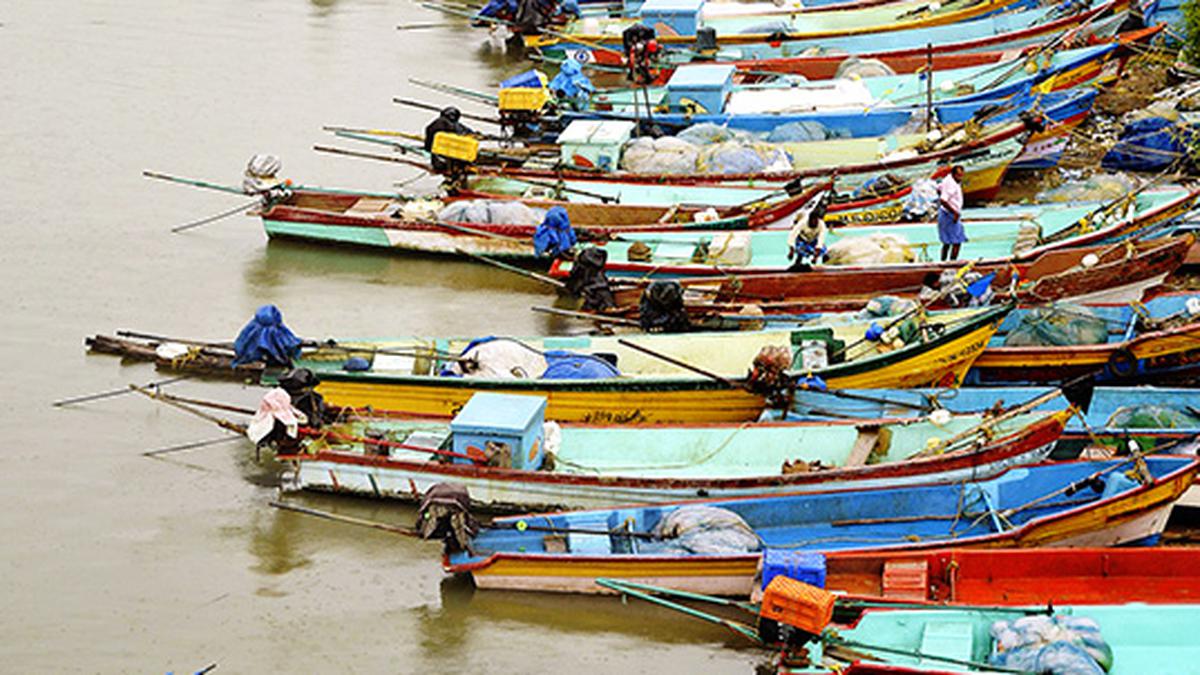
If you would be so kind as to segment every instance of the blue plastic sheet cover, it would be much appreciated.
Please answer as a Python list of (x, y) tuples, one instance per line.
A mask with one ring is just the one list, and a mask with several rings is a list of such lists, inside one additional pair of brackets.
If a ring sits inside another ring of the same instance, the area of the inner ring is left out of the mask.
[(1150, 117), (1129, 123), (1123, 129), (1116, 144), (1102, 159), (1102, 167), (1110, 170), (1161, 171), (1188, 155), (1188, 146), (1196, 142), (1196, 132), (1191, 126), (1161, 117)]
[(549, 209), (542, 223), (536, 230), (533, 237), (535, 253), (539, 256), (546, 256), (557, 257), (573, 247), (577, 242), (577, 237), (570, 223), (567, 211), (562, 206), (556, 206)]
[(283, 324), (281, 311), (275, 305), (264, 305), (257, 309), (254, 317), (241, 331), (235, 341), (234, 347), (235, 351), (234, 366), (261, 361), (269, 365), (290, 366), (292, 360), (298, 353), (302, 340)]

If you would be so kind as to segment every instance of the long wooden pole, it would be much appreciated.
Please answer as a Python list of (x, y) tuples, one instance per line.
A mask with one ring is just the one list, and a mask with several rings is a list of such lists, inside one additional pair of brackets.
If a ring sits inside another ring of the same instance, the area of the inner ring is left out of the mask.
[(261, 205), (262, 200), (257, 197), (252, 201), (229, 210), (198, 220), (179, 225), (171, 228), (171, 233), (177, 233), (185, 231), (215, 222), (234, 215), (242, 213), (251, 208)]
[(740, 388), (735, 383), (719, 375), (661, 353), (621, 338), (619, 338), (617, 343), (689, 371), (705, 376), (730, 388)]
[(378, 522), (329, 512), (274, 500), (268, 504), (276, 508), (344, 523), (376, 529), (406, 536), (420, 538), (419, 534), (415, 529)]
[(239, 187), (217, 184), (195, 179), (186, 178), (148, 170), (143, 170), (142, 174), (144, 177), (213, 190), (234, 194), (245, 195), (246, 193)]
[(565, 283), (554, 278), (517, 267), (497, 260), (489, 257), (466, 251), (462, 249), (456, 249), (456, 253), (491, 265), (507, 271), (551, 285), (557, 288), (562, 289), (566, 287)]
[[(132, 392), (127, 386), (122, 388), (94, 394), (85, 395), (54, 401), (51, 406), (58, 407), (62, 407), (80, 403), (125, 395)], [(189, 376), (180, 376), (145, 384), (145, 388), (155, 388), (164, 386), (187, 379)]]
[(622, 317), (608, 316), (601, 314), (588, 312), (564, 310), (558, 308), (538, 306), (532, 306), (530, 309), (535, 312), (582, 320), (593, 321), (600, 323), (607, 323), (640, 327), (640, 324), (636, 321)]

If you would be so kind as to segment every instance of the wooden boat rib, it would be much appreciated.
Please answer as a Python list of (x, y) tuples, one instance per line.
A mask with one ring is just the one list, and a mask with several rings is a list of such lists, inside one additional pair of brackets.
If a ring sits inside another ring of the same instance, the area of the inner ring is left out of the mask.
[[(557, 452), (556, 469), (534, 471), (429, 461), (428, 454), (400, 451), (398, 457), (364, 453), (362, 445), (343, 449), (319, 446), (314, 453), (283, 457), (297, 463), (293, 487), (418, 500), (434, 484), (450, 481), (467, 487), (474, 502), (490, 508), (517, 509), (544, 508), (595, 508), (631, 502), (664, 502), (701, 496), (714, 498), (801, 492), (841, 485), (863, 487), (952, 482), (991, 476), (1009, 466), (1044, 460), (1073, 411), (1068, 410), (1046, 415), (1019, 416), (1008, 423), (1011, 433), (997, 427), (986, 446), (937, 455), (903, 458), (904, 452), (921, 450), (923, 445), (899, 452), (889, 449), (878, 463), (864, 464), (861, 449), (876, 447), (881, 429), (901, 434), (905, 431), (880, 419), (861, 432), (849, 424), (805, 426), (770, 424), (747, 426), (564, 429), (563, 447)], [(810, 460), (820, 456), (835, 459), (833, 468), (798, 473), (749, 475), (761, 470), (774, 471), (789, 457)], [(587, 449), (571, 454), (572, 437), (582, 436), (582, 442), (594, 441), (590, 460), (598, 462), (594, 468), (572, 468), (589, 458)], [(915, 433), (954, 434), (927, 424)], [(968, 428), (981, 421), (976, 415), (956, 422)], [(914, 433), (903, 437), (911, 443)]]
[[(769, 546), (814, 550), (869, 550), (902, 552), (944, 548), (1092, 547), (1152, 541), (1162, 532), (1174, 502), (1192, 483), (1200, 464), (1196, 457), (1152, 456), (1144, 460), (1154, 480), (1106, 497), (1085, 499), (1083, 504), (1041, 509), (1037, 515), (1026, 512), (1010, 527), (997, 529), (983, 518), (972, 521), (972, 536), (926, 536), (935, 532), (946, 533), (946, 525), (918, 530), (915, 517), (902, 530), (884, 532), (901, 520), (908, 505), (927, 517), (935, 503), (955, 504), (968, 485), (999, 485), (1014, 488), (1013, 503), (995, 502), (984, 513), (1012, 508), (1083, 478), (1129, 465), (1127, 461), (1057, 463), (1011, 469), (995, 478), (959, 487), (929, 486), (885, 490), (847, 490), (763, 499), (737, 499), (702, 502), (738, 512)], [(478, 588), (589, 593), (607, 592), (593, 583), (599, 577), (628, 580), (692, 592), (745, 597), (750, 592), (760, 559), (760, 553), (690, 555), (623, 552), (630, 536), (568, 535), (568, 553), (546, 553), (540, 531), (517, 532), (517, 521), (553, 528), (611, 529), (610, 519), (632, 523), (632, 531), (651, 531), (666, 506), (630, 506), (609, 510), (527, 515), (496, 520), (496, 527), (473, 539), (476, 554), (450, 553), (443, 558), (443, 568), (450, 573), (471, 573)], [(860, 522), (848, 520), (835, 539), (819, 534), (833, 529), (827, 524), (814, 530), (762, 529), (774, 514), (790, 513), (790, 518), (825, 518), (833, 503), (845, 519), (855, 512), (888, 514)], [(813, 500), (800, 512), (799, 503)]]

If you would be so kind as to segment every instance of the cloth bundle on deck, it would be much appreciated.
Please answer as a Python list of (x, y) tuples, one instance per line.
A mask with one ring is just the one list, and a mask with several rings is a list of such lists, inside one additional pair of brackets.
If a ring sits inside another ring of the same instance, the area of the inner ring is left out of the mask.
[(662, 540), (663, 550), (693, 554), (732, 554), (757, 551), (761, 549), (761, 541), (741, 516), (729, 510), (706, 505), (687, 505), (678, 508), (665, 515), (653, 528), (652, 533)]
[(830, 265), (871, 265), (913, 262), (916, 258), (906, 239), (898, 235), (879, 233), (863, 237), (848, 237), (829, 246), (826, 261)]
[(1195, 129), (1186, 123), (1161, 117), (1151, 117), (1131, 122), (1124, 127), (1115, 146), (1108, 151), (1102, 159), (1101, 166), (1109, 170), (1144, 171), (1161, 171), (1188, 157), (1191, 150), (1200, 140)]
[(855, 315), (859, 318), (866, 319), (882, 318), (902, 315), (916, 308), (917, 304), (914, 300), (885, 295), (873, 298)]
[(696, 166), (696, 161), (699, 150), (696, 145), (675, 137), (664, 137), (655, 139), (645, 136), (633, 139), (624, 146), (621, 161), (621, 168), (632, 173), (645, 174), (679, 174), (694, 173)]
[(1093, 619), (1077, 616), (1052, 616), (1038, 615), (1022, 617), (1012, 621), (995, 621), (990, 630), (995, 643), (995, 650), (988, 660), (991, 665), (1035, 673), (1053, 673), (1057, 675), (1102, 675), (1113, 666), (1113, 651), (1101, 635), (1099, 626)]
[(892, 68), (882, 61), (877, 59), (861, 58), (857, 56), (851, 56), (842, 61), (839, 65), (835, 75), (835, 79), (892, 76), (896, 74)]
[(283, 324), (280, 310), (275, 305), (265, 305), (258, 308), (253, 319), (241, 330), (234, 343), (235, 356), (233, 366), (261, 361), (270, 366), (290, 366), (293, 358), (297, 355), (302, 341), (289, 329)]
[(781, 148), (772, 144), (735, 140), (707, 145), (701, 148), (697, 156), (695, 166), (697, 172), (704, 174), (736, 174), (770, 172), (786, 172), (792, 170), (791, 156)]
[(1059, 303), (1045, 307), (1038, 307), (1028, 310), (1020, 319), (1020, 323), (1005, 336), (1004, 346), (1056, 346), (1102, 344), (1108, 341), (1108, 328), (1105, 320), (1086, 307), (1064, 303)]
[(1109, 418), (1105, 426), (1112, 428), (1137, 429), (1161, 429), (1194, 428), (1200, 427), (1200, 410), (1193, 408), (1186, 410), (1171, 406), (1164, 406), (1144, 404), (1119, 407)]
[(489, 336), (472, 341), (463, 351), (461, 357), (469, 361), (456, 361), (441, 372), (442, 376), (456, 377), (467, 376), (494, 379), (591, 379), (617, 377), (621, 374), (614, 365), (598, 357), (561, 350), (540, 351), (511, 338)]
[(678, 133), (676, 137), (698, 146), (741, 140), (754, 141), (754, 136), (746, 131), (731, 129), (725, 126), (712, 123), (699, 123), (688, 127)]
[(533, 208), (514, 200), (465, 200), (454, 202), (437, 213), (437, 221), (445, 223), (453, 223), (457, 222), (491, 224), (537, 225), (542, 222), (546, 214), (545, 210)]
[(683, 288), (678, 281), (654, 281), (643, 291), (639, 303), (639, 323), (645, 332), (663, 332), (668, 333), (685, 332), (691, 327), (683, 299)]

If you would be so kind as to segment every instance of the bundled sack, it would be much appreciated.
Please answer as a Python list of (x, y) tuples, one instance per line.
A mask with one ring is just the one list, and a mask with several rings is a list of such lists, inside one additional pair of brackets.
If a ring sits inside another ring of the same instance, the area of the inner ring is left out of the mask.
[(653, 528), (652, 533), (657, 538), (663, 540), (664, 550), (692, 554), (731, 554), (761, 551), (761, 539), (738, 514), (726, 509), (705, 505), (689, 505), (677, 508), (664, 516)]
[(830, 265), (873, 265), (914, 262), (916, 257), (905, 238), (894, 234), (877, 233), (869, 236), (861, 237), (847, 237), (828, 247), (826, 263)]
[(857, 79), (872, 77), (895, 76), (895, 71), (883, 61), (877, 59), (863, 58), (856, 56), (851, 56), (840, 63), (835, 75), (835, 80), (844, 78)]
[(903, 200), (902, 207), (901, 220), (908, 222), (933, 220), (937, 217), (940, 201), (939, 188), (937, 182), (931, 179), (921, 179), (914, 183), (910, 192)]
[(703, 174), (740, 174), (770, 172), (785, 172), (793, 169), (789, 154), (778, 146), (767, 143), (736, 141), (730, 141), (701, 147), (695, 162), (696, 171)]
[(697, 146), (702, 146), (733, 141), (745, 141), (749, 142), (754, 140), (753, 135), (745, 131), (732, 129), (725, 126), (712, 123), (699, 123), (688, 127), (678, 133), (676, 137)]
[(1052, 616), (1038, 615), (1022, 617), (1012, 621), (1001, 620), (994, 622), (990, 630), (995, 643), (994, 653), (988, 658), (989, 664), (1034, 673), (1053, 673), (1057, 675), (1103, 675), (1113, 666), (1113, 652), (1101, 635), (1099, 626), (1093, 619), (1075, 616)]
[(899, 316), (916, 309), (918, 303), (911, 299), (885, 295), (871, 299), (855, 316), (860, 319), (872, 319)]
[(437, 213), (437, 221), (445, 223), (463, 222), (468, 223), (523, 225), (536, 226), (543, 222), (546, 212), (541, 209), (536, 209), (514, 200), (465, 200), (454, 202)]
[(1045, 307), (1039, 307), (1028, 310), (1020, 319), (1020, 323), (1005, 336), (1004, 346), (1058, 346), (1102, 344), (1108, 341), (1108, 329), (1106, 321), (1088, 308), (1067, 303), (1058, 303)]
[(665, 137), (654, 139), (643, 136), (632, 140), (624, 146), (620, 165), (623, 170), (639, 174), (689, 174), (695, 172), (697, 155), (700, 150), (697, 146), (676, 137)]

